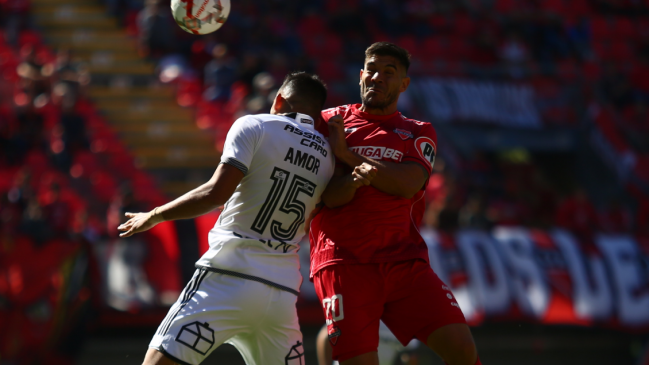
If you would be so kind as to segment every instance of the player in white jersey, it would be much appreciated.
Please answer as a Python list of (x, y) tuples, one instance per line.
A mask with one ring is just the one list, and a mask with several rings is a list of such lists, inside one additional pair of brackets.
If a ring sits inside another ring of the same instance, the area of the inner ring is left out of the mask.
[[(301, 281), (297, 244), (304, 235), (305, 221), (316, 205), (333, 172), (334, 160), (329, 146), (322, 135), (315, 130), (326, 95), (326, 89), (319, 77), (303, 73), (294, 73), (287, 76), (276, 97), (270, 114), (249, 115), (236, 120), (228, 133), (221, 162), (210, 181), (175, 200), (146, 213), (126, 213), (130, 220), (119, 227), (124, 237), (146, 230), (163, 221), (191, 218), (208, 212), (224, 204), (224, 208), (216, 224), (209, 234), (209, 249), (197, 263), (197, 271), (163, 321), (150, 344), (143, 364), (198, 364), (223, 342), (231, 343), (239, 350), (247, 364), (304, 364), (302, 341), (295, 305)], [(354, 175), (358, 184), (370, 184), (363, 177)]]

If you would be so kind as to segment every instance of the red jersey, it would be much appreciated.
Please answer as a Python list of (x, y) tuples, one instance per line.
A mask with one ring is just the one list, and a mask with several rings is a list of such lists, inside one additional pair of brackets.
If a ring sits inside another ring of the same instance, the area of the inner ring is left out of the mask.
[[(428, 252), (425, 242), (418, 231), (425, 209), (424, 189), (420, 190), (413, 198), (407, 199), (382, 192), (372, 186), (363, 186), (357, 190), (352, 201), (343, 206), (332, 209), (325, 207), (313, 220), (310, 227), (311, 253), (311, 276), (328, 265), (343, 263), (352, 264), (389, 262), (420, 258), (428, 262)], [(406, 118), (398, 112), (385, 116), (368, 114), (359, 110), (360, 104), (355, 104), (329, 109), (321, 112), (325, 122), (338, 113), (343, 117), (347, 144), (352, 151), (369, 158), (398, 163), (406, 161), (413, 161), (422, 165), (430, 176), (436, 152), (436, 133), (431, 124)], [(328, 136), (327, 123), (320, 123), (320, 132)]]

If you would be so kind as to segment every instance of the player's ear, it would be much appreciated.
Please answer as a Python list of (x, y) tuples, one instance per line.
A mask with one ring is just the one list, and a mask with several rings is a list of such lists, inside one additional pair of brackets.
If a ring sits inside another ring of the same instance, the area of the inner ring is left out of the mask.
[(280, 91), (279, 93), (279, 90), (275, 98), (271, 107), (271, 114), (276, 114), (281, 113), (282, 108), (284, 107), (285, 100), (282, 96)]
[(407, 89), (410, 83), (410, 77), (404, 77), (403, 79), (402, 77), (401, 83), (400, 92), (405, 92)]
[(359, 85), (362, 85), (362, 81), (363, 77), (364, 69), (362, 69), (360, 70), (359, 79)]

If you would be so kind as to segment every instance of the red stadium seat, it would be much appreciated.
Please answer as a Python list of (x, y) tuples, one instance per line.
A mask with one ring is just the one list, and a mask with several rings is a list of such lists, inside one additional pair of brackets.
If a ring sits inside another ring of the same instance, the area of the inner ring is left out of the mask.
[(92, 187), (92, 191), (94, 195), (101, 201), (105, 203), (110, 202), (117, 192), (118, 188), (117, 182), (109, 173), (102, 171), (98, 171), (91, 175), (90, 180)]
[(339, 61), (328, 59), (324, 59), (319, 61), (317, 65), (317, 74), (322, 77), (325, 82), (330, 82), (340, 80), (344, 78), (344, 69), (343, 71), (342, 66)]
[(630, 79), (634, 86), (643, 91), (649, 93), (649, 66), (644, 64), (636, 63), (632, 65), (630, 73)]
[(605, 17), (597, 16), (590, 20), (591, 29), (591, 33), (594, 40), (598, 40), (610, 38), (612, 37), (612, 32), (608, 21)]
[(460, 15), (456, 17), (454, 25), (454, 32), (459, 35), (464, 36), (473, 36), (475, 33), (477, 27), (477, 23), (468, 15)]
[(645, 38), (649, 37), (649, 19), (638, 19), (636, 22), (636, 30), (637, 34), (636, 38), (640, 38), (644, 37)]
[(83, 177), (88, 178), (93, 174), (102, 170), (102, 167), (97, 159), (96, 155), (90, 152), (84, 151), (80, 151), (75, 154), (73, 158), (73, 162), (72, 166), (70, 170), (70, 175), (74, 178), (79, 178)]
[(621, 40), (613, 43), (609, 47), (609, 53), (608, 55), (610, 59), (619, 62), (627, 62), (635, 57), (634, 51), (630, 45), (625, 40)]
[(585, 62), (581, 67), (581, 69), (583, 73), (585, 79), (593, 82), (598, 80), (601, 74), (601, 68), (598, 63), (592, 62)]
[(557, 74), (560, 78), (565, 79), (574, 79), (577, 75), (577, 66), (574, 60), (565, 60), (557, 63)]
[(444, 57), (446, 52), (446, 46), (443, 42), (441, 38), (437, 37), (430, 37), (425, 39), (422, 45), (421, 53), (423, 57), (429, 58), (428, 62), (437, 58)]
[(638, 35), (637, 29), (633, 23), (630, 18), (622, 17), (616, 17), (613, 24), (613, 34), (617, 41), (628, 41), (636, 39)]
[(564, 8), (566, 14), (575, 17), (580, 17), (589, 15), (593, 13), (593, 11), (588, 0), (569, 0), (569, 1)]
[(497, 0), (495, 5), (495, 9), (500, 13), (506, 13), (510, 12), (518, 7), (517, 1), (515, 0)]
[(396, 41), (397, 45), (409, 51), (413, 57), (416, 57), (419, 52), (419, 49), (416, 38), (413, 36), (404, 36), (400, 38)]
[(540, 2), (542, 9), (550, 13), (558, 15), (565, 14), (566, 12), (566, 6), (563, 1), (564, 0), (545, 0)]

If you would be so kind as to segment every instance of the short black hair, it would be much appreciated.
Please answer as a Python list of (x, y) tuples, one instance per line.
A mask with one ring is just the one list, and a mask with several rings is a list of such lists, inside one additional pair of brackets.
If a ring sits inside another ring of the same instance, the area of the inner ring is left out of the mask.
[(408, 51), (392, 43), (388, 42), (376, 42), (366, 49), (365, 54), (365, 59), (366, 59), (372, 56), (391, 56), (395, 58), (404, 66), (407, 74), (409, 69), (411, 56)]
[(326, 85), (320, 77), (314, 74), (310, 74), (305, 72), (292, 72), (286, 76), (279, 90), (285, 98), (297, 99), (297, 101), (310, 109), (316, 110), (320, 111), (323, 107), (327, 97), (327, 90)]

